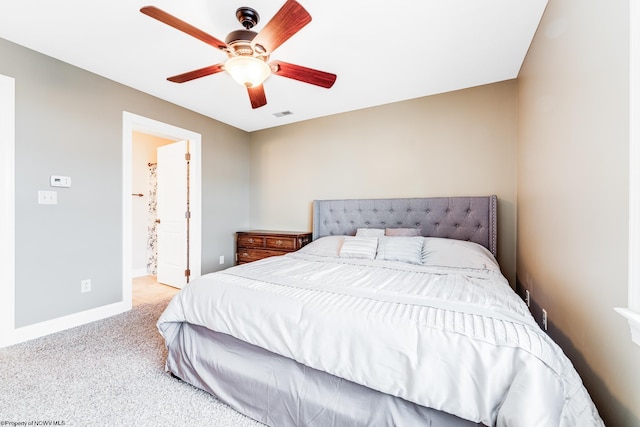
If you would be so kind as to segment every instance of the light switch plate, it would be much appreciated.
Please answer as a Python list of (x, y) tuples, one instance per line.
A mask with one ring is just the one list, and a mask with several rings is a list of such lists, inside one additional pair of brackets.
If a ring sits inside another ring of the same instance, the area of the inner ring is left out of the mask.
[(71, 187), (71, 178), (67, 176), (58, 176), (52, 175), (50, 178), (50, 185), (53, 187), (64, 187), (66, 188)]
[(38, 191), (38, 204), (57, 204), (57, 192), (55, 191)]

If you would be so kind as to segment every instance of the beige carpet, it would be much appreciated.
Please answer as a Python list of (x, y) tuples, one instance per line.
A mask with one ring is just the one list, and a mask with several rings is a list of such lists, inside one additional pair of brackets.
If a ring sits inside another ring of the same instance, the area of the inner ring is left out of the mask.
[(236, 412), (209, 394), (172, 377), (164, 371), (165, 350), (164, 342), (154, 325), (169, 301), (170, 296), (165, 296), (155, 302), (136, 305), (132, 311), (100, 321), (6, 348), (0, 350), (0, 421), (9, 422), (3, 425), (49, 425), (84, 426), (256, 426), (260, 424)]

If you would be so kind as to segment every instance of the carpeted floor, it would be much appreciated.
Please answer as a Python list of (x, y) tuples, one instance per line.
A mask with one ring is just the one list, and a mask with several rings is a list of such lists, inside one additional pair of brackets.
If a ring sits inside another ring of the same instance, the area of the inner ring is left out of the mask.
[(260, 424), (236, 412), (209, 394), (170, 376), (163, 368), (166, 353), (163, 340), (156, 328), (156, 321), (170, 299), (164, 299), (157, 302), (139, 305), (127, 313), (0, 350), (0, 420), (5, 426), (30, 425), (101, 426), (258, 426)]

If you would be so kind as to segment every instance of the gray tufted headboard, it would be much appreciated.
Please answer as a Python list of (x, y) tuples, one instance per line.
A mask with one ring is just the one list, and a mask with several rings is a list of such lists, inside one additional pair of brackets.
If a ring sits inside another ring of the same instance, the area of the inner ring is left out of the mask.
[(494, 195), (478, 197), (445, 197), (423, 198), (371, 199), (318, 200), (313, 201), (313, 239), (330, 235), (355, 235), (357, 228), (421, 228), (422, 236), (433, 237), (442, 237), (475, 242), (487, 248), (497, 257), (497, 197)]

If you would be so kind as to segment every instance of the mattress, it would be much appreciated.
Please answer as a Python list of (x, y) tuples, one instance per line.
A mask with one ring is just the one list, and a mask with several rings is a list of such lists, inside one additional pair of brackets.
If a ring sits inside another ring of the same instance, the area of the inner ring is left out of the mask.
[[(157, 324), (171, 352), (185, 337), (184, 329), (196, 326), (228, 336), (298, 364), (379, 393), (397, 398), (419, 407), (430, 408), (476, 423), (501, 426), (597, 426), (603, 424), (576, 371), (558, 346), (538, 327), (521, 299), (512, 291), (491, 254), (484, 248), (468, 242), (418, 237), (404, 238), (407, 244), (398, 251), (387, 250), (384, 259), (376, 259), (383, 237), (378, 241), (372, 257), (362, 238), (334, 236), (319, 239), (296, 253), (270, 258), (207, 275), (189, 284), (170, 303)], [(192, 352), (197, 355), (207, 351), (193, 344)], [(418, 261), (411, 252), (412, 248), (419, 248)], [(343, 251), (346, 246), (355, 246), (352, 252)], [(394, 237), (394, 245), (402, 241)]]

